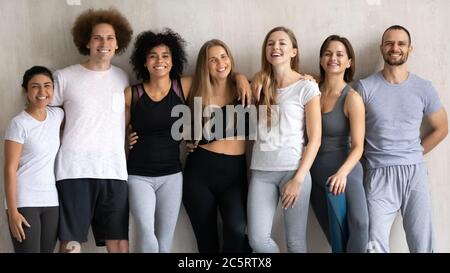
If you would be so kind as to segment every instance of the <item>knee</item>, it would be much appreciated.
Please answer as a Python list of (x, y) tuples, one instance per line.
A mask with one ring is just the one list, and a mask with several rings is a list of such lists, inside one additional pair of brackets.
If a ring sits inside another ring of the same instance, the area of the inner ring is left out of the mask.
[(298, 239), (292, 240), (288, 240), (287, 243), (287, 248), (289, 253), (306, 253), (307, 251), (307, 247), (306, 240), (300, 239), (296, 238)]
[(247, 226), (245, 222), (237, 222), (229, 224), (225, 228), (228, 233), (234, 237), (238, 237), (238, 238), (247, 236), (246, 235), (246, 228)]
[(273, 243), (270, 234), (265, 235), (263, 234), (255, 234), (249, 233), (248, 236), (249, 244), (252, 250), (256, 253), (257, 253), (278, 252), (273, 250)]
[(369, 232), (369, 219), (366, 217), (359, 217), (357, 218), (352, 220), (349, 226), (350, 226), (351, 229), (350, 232), (355, 232), (363, 234), (368, 234)]
[(265, 249), (265, 242), (267, 241), (267, 237), (263, 236), (258, 236), (250, 234), (249, 235), (249, 242), (250, 246), (253, 250), (253, 251), (257, 253), (264, 252), (263, 250)]
[(81, 251), (81, 245), (79, 242), (75, 241), (64, 241), (60, 243), (60, 253), (80, 253)]

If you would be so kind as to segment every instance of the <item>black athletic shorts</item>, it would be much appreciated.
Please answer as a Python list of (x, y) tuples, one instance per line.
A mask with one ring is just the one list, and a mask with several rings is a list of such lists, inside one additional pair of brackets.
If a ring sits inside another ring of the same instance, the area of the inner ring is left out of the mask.
[(127, 183), (123, 180), (79, 178), (81, 179), (68, 179), (57, 181), (56, 185), (58, 190), (60, 206), (59, 229), (59, 239), (62, 241), (76, 241), (81, 243), (87, 241), (90, 224), (92, 229), (95, 240), (97, 246), (105, 246), (105, 240), (128, 240), (129, 211)]

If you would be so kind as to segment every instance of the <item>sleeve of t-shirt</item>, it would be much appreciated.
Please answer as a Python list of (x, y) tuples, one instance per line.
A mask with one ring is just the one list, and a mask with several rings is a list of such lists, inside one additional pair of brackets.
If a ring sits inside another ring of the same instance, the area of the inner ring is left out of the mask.
[(59, 122), (63, 122), (62, 121), (64, 118), (64, 111), (63, 109), (59, 107), (54, 107), (52, 106), (48, 109), (52, 111), (53, 111), (56, 118)]
[(424, 100), (424, 113), (425, 115), (436, 112), (438, 110), (442, 107), (437, 91), (430, 82), (429, 86), (426, 90)]
[(17, 120), (13, 119), (9, 124), (6, 129), (5, 134), (5, 140), (8, 140), (16, 142), (22, 144), (24, 144), (26, 137), (26, 132), (24, 128)]
[(353, 86), (353, 87), (362, 98), (364, 103), (368, 102), (367, 101), (366, 91), (365, 90), (361, 80), (358, 80)]
[(302, 94), (300, 99), (302, 105), (306, 105), (312, 98), (318, 95), (320, 95), (320, 92), (317, 84), (315, 83), (308, 83), (308, 84), (305, 88), (304, 92)]
[(63, 104), (63, 97), (64, 83), (63, 78), (60, 71), (56, 71), (53, 75), (54, 81), (54, 95), (51, 103), (49, 104), (52, 106), (62, 106)]

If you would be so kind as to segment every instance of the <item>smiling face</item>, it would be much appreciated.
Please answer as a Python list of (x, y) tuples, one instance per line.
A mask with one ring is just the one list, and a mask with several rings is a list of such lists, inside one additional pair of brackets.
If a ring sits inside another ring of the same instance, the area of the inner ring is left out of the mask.
[(41, 74), (37, 74), (30, 79), (27, 85), (26, 92), (27, 98), (30, 106), (36, 108), (44, 108), (52, 101), (53, 95), (53, 83), (51, 79), (47, 75)]
[(384, 59), (385, 63), (391, 66), (400, 66), (406, 63), (410, 52), (412, 51), (412, 47), (409, 40), (408, 34), (404, 31), (400, 29), (391, 29), (384, 34), (382, 42), (380, 49)]
[(211, 78), (217, 81), (226, 80), (232, 68), (231, 60), (225, 49), (221, 46), (217, 45), (218, 46), (213, 46), (208, 49), (207, 57), (209, 74)]
[(331, 41), (325, 50), (320, 58), (320, 64), (326, 73), (330, 73), (343, 74), (347, 68), (350, 68), (352, 60), (349, 57), (345, 46), (342, 42), (338, 41)]
[(118, 48), (118, 46), (114, 29), (110, 24), (102, 23), (97, 25), (92, 29), (92, 33), (89, 42), (86, 47), (90, 50), (90, 57), (96, 60), (109, 62), (114, 57), (115, 52)]
[(173, 65), (172, 59), (172, 55), (169, 48), (165, 45), (158, 45), (150, 50), (147, 57), (145, 65), (150, 73), (150, 77), (162, 77), (169, 76)]
[(267, 61), (274, 66), (290, 64), (292, 59), (296, 56), (298, 51), (296, 47), (295, 49), (289, 36), (286, 32), (282, 31), (276, 31), (271, 33), (266, 43), (266, 48), (265, 52)]

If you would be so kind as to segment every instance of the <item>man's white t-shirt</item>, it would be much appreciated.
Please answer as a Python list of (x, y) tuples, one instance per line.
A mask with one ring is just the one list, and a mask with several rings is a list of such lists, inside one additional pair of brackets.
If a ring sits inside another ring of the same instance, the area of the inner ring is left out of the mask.
[(110, 69), (103, 71), (92, 71), (78, 64), (54, 72), (55, 84), (55, 93), (52, 105), (62, 105), (66, 114), (66, 120), (60, 148), (56, 161), (56, 180), (80, 178), (112, 179), (127, 180), (126, 160), (124, 146), (125, 134), (125, 107), (124, 90), (129, 84), (128, 75), (121, 69), (112, 65)]
[(23, 144), (22, 151), (17, 172), (16, 185), (17, 195), (16, 204), (18, 208), (23, 207), (41, 207), (58, 206), (58, 196), (55, 182), (54, 165), (60, 142), (60, 127), (65, 114), (62, 109), (57, 107), (47, 107), (47, 118), (43, 121), (38, 121), (25, 111), (23, 111), (13, 118), (6, 129), (5, 134), (5, 140), (8, 140)]

